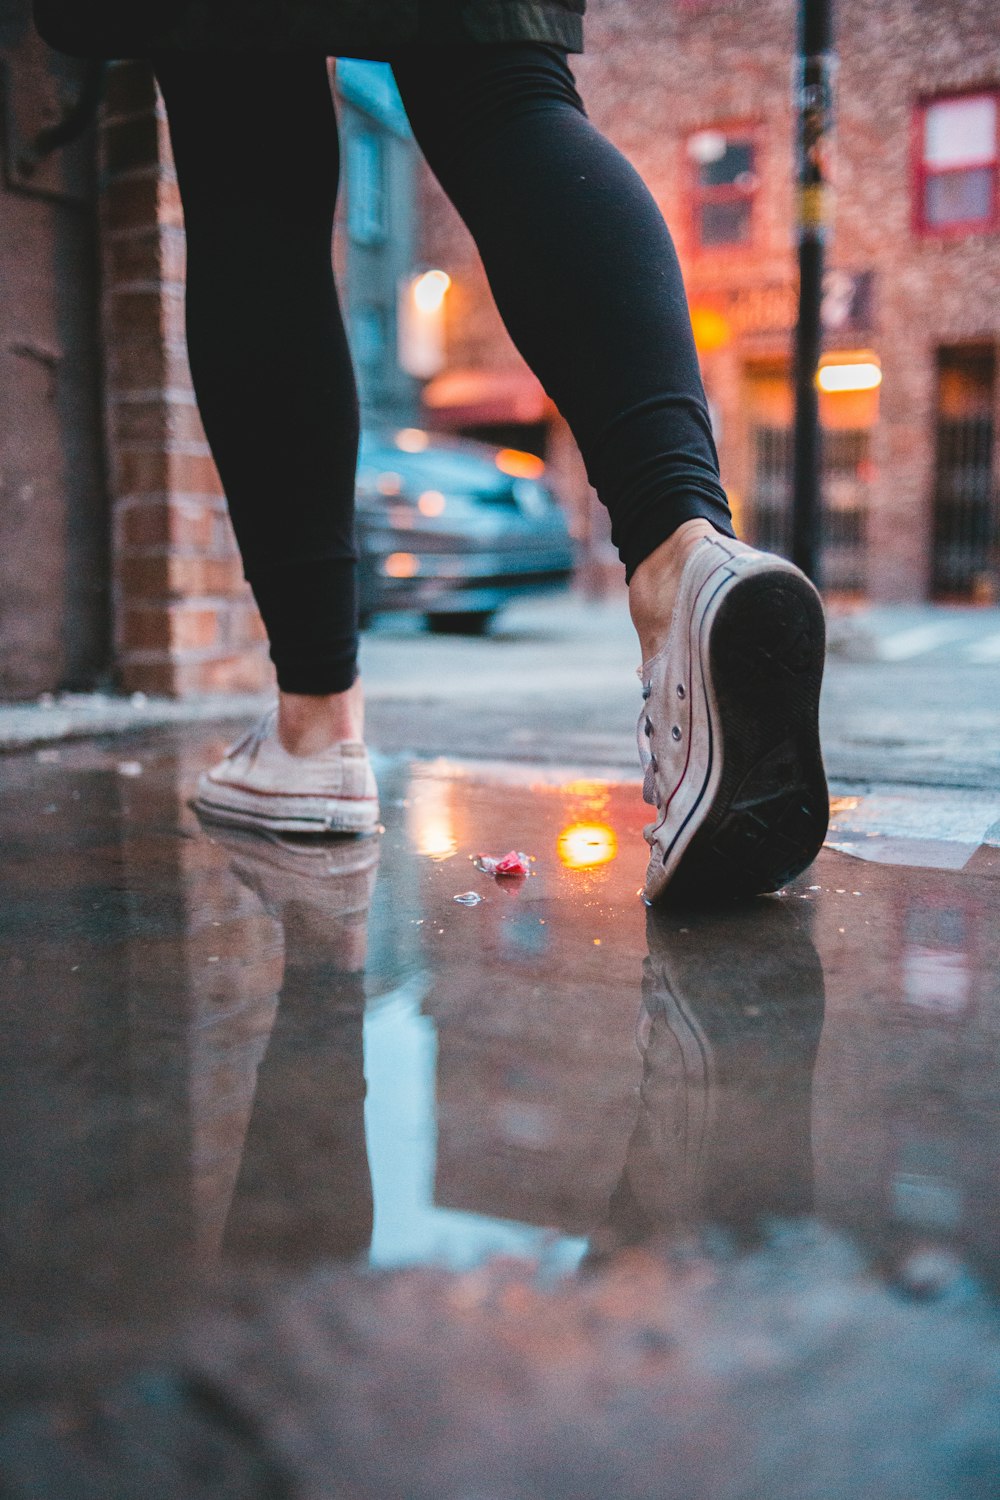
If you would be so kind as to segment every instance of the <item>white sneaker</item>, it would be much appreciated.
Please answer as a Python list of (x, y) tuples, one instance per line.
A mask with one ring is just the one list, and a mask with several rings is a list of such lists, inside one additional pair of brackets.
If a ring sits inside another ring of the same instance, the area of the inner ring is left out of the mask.
[(365, 745), (358, 741), (339, 741), (317, 755), (292, 756), (281, 744), (276, 731), (277, 709), (270, 710), (258, 724), (227, 750), (224, 759), (200, 777), (194, 807), (205, 817), (220, 823), (292, 833), (323, 833), (368, 834), (377, 830), (379, 815), (377, 787)]
[(683, 570), (669, 635), (664, 647), (639, 669), (645, 702), (638, 721), (639, 752), (645, 771), (643, 794), (659, 815), (644, 831), (651, 850), (644, 895), (650, 905), (664, 897), (706, 899), (753, 895), (778, 889), (812, 862), (825, 837), (830, 807), (818, 735), (818, 709), (825, 650), (825, 625), (820, 595), (804, 575), (788, 561), (720, 536), (698, 542)]

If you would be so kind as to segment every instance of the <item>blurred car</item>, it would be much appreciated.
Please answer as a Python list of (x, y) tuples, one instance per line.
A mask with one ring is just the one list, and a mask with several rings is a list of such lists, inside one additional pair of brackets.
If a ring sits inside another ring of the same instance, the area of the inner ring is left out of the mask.
[(362, 621), (387, 610), (423, 613), (431, 630), (483, 634), (498, 611), (513, 597), (568, 586), (575, 560), (565, 517), (550, 489), (542, 481), (544, 463), (534, 455), (462, 440), (449, 440), (410, 427), (391, 434), (363, 434), (357, 480), (357, 517), (360, 554), (360, 601)]

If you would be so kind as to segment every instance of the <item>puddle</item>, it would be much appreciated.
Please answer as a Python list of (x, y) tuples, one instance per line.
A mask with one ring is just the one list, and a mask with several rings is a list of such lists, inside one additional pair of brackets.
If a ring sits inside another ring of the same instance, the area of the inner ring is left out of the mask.
[[(7, 1296), (40, 1325), (74, 1314), (91, 1320), (167, 1309), (204, 1272), (223, 1266), (305, 1268), (333, 1258), (386, 1268), (425, 1263), (465, 1267), (497, 1255), (529, 1258), (558, 1274), (610, 1261), (627, 1247), (710, 1227), (734, 1245), (751, 1244), (764, 1221), (815, 1215), (886, 1259), (961, 1254), (991, 1283), (1000, 1279), (997, 1037), (1000, 1033), (1000, 864), (984, 852), (959, 868), (870, 864), (831, 849), (782, 895), (724, 911), (647, 914), (637, 895), (646, 865), (637, 788), (557, 776), (400, 761), (381, 768), (385, 831), (381, 839), (318, 845), (201, 827), (184, 800), (218, 745), (198, 729), (144, 739), (139, 756), (83, 745), (4, 761), (2, 955), (6, 1041), (0, 1056), (4, 1241), (14, 1249)], [(531, 878), (500, 881), (475, 869), (479, 850), (530, 849)]]

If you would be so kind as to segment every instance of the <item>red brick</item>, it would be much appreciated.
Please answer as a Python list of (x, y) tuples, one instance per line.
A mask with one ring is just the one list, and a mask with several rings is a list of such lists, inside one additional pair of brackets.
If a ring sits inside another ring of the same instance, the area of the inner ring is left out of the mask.
[[(171, 486), (176, 493), (211, 496), (221, 498), (225, 494), (213, 458), (208, 454), (171, 453), (169, 457), (169, 467)], [(217, 506), (215, 514), (221, 514)]]
[[(198, 496), (215, 501), (214, 512), (219, 513), (218, 501), (223, 497), (221, 483), (211, 455), (170, 452), (160, 448), (151, 450), (127, 449), (118, 453), (116, 486), (120, 497), (159, 496), (168, 491), (175, 496)], [(212, 545), (210, 532), (204, 544), (207, 548)]]
[(135, 61), (114, 63), (108, 70), (105, 92), (104, 114), (107, 119), (112, 120), (116, 117), (132, 115), (146, 111), (152, 112), (156, 109), (157, 93), (152, 69), (147, 63)]
[(118, 290), (112, 288), (106, 300), (106, 312), (107, 328), (112, 341), (127, 340), (138, 337), (150, 337), (160, 341), (164, 336), (164, 304), (160, 291), (154, 288)]
[(141, 339), (118, 340), (109, 353), (107, 364), (107, 377), (109, 385), (117, 396), (127, 395), (131, 391), (145, 391), (160, 389), (176, 392), (191, 393), (193, 389), (190, 371), (185, 348), (174, 345), (166, 345), (159, 339), (147, 338)]
[(179, 189), (175, 181), (166, 180), (161, 177), (158, 186), (158, 220), (161, 226), (177, 229), (182, 228), (184, 224), (182, 207)]
[(144, 549), (166, 547), (205, 552), (210, 551), (215, 535), (216, 518), (213, 506), (195, 501), (158, 499), (146, 502), (132, 503), (118, 510), (120, 546), (129, 549)]
[(103, 216), (105, 228), (111, 231), (144, 227), (159, 224), (159, 200), (157, 176), (153, 171), (148, 176), (119, 179), (111, 182), (105, 191), (103, 203)]
[(182, 230), (176, 228), (164, 227), (161, 240), (162, 252), (162, 273), (164, 281), (183, 285), (186, 272), (186, 241)]
[[(190, 600), (207, 596), (214, 600), (223, 597), (242, 598), (246, 586), (238, 557), (205, 557), (181, 555), (165, 546), (161, 551), (124, 556), (119, 562), (118, 577), (127, 599), (131, 605), (144, 600)], [(261, 637), (251, 634), (251, 626), (246, 626), (246, 639), (256, 641)], [(227, 616), (226, 635), (231, 639)]]
[(229, 646), (234, 649), (266, 644), (267, 637), (262, 620), (253, 602), (252, 597), (248, 597), (245, 603), (235, 604), (229, 609), (225, 623), (226, 639)]
[(106, 273), (112, 285), (124, 281), (159, 282), (161, 274), (161, 236), (157, 226), (150, 226), (133, 233), (121, 233), (106, 236)]
[(152, 112), (126, 120), (108, 124), (103, 133), (104, 157), (106, 169), (111, 176), (155, 165), (159, 162), (160, 140), (159, 122)]
[(120, 399), (114, 403), (111, 414), (113, 434), (116, 440), (123, 445), (161, 445), (208, 446), (197, 409), (193, 403), (170, 399), (166, 392), (146, 399)]
[(171, 697), (182, 696), (177, 690), (176, 671), (174, 664), (165, 653), (163, 659), (155, 662), (146, 660), (137, 661), (124, 655), (120, 665), (120, 676), (122, 688), (126, 693), (143, 692), (151, 695)]
[(110, 414), (112, 433), (115, 440), (122, 444), (158, 447), (166, 443), (169, 435), (170, 417), (169, 409), (162, 400), (130, 401), (118, 400), (113, 406)]
[(126, 651), (175, 653), (208, 650), (217, 644), (220, 636), (219, 612), (216, 608), (199, 603), (171, 603), (125, 606), (122, 636), (122, 643)]

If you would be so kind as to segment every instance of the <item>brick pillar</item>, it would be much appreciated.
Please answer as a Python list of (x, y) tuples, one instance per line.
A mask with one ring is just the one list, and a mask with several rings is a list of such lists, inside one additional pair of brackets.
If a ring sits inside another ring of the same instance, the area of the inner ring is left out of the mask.
[(242, 572), (220, 484), (197, 412), (187, 360), (183, 308), (185, 245), (182, 215), (164, 113), (148, 65), (132, 62), (112, 67), (103, 125), (105, 288), (104, 314), (109, 462), (114, 525), (115, 650), (122, 687), (175, 696), (263, 690), (273, 680), (263, 629)]

